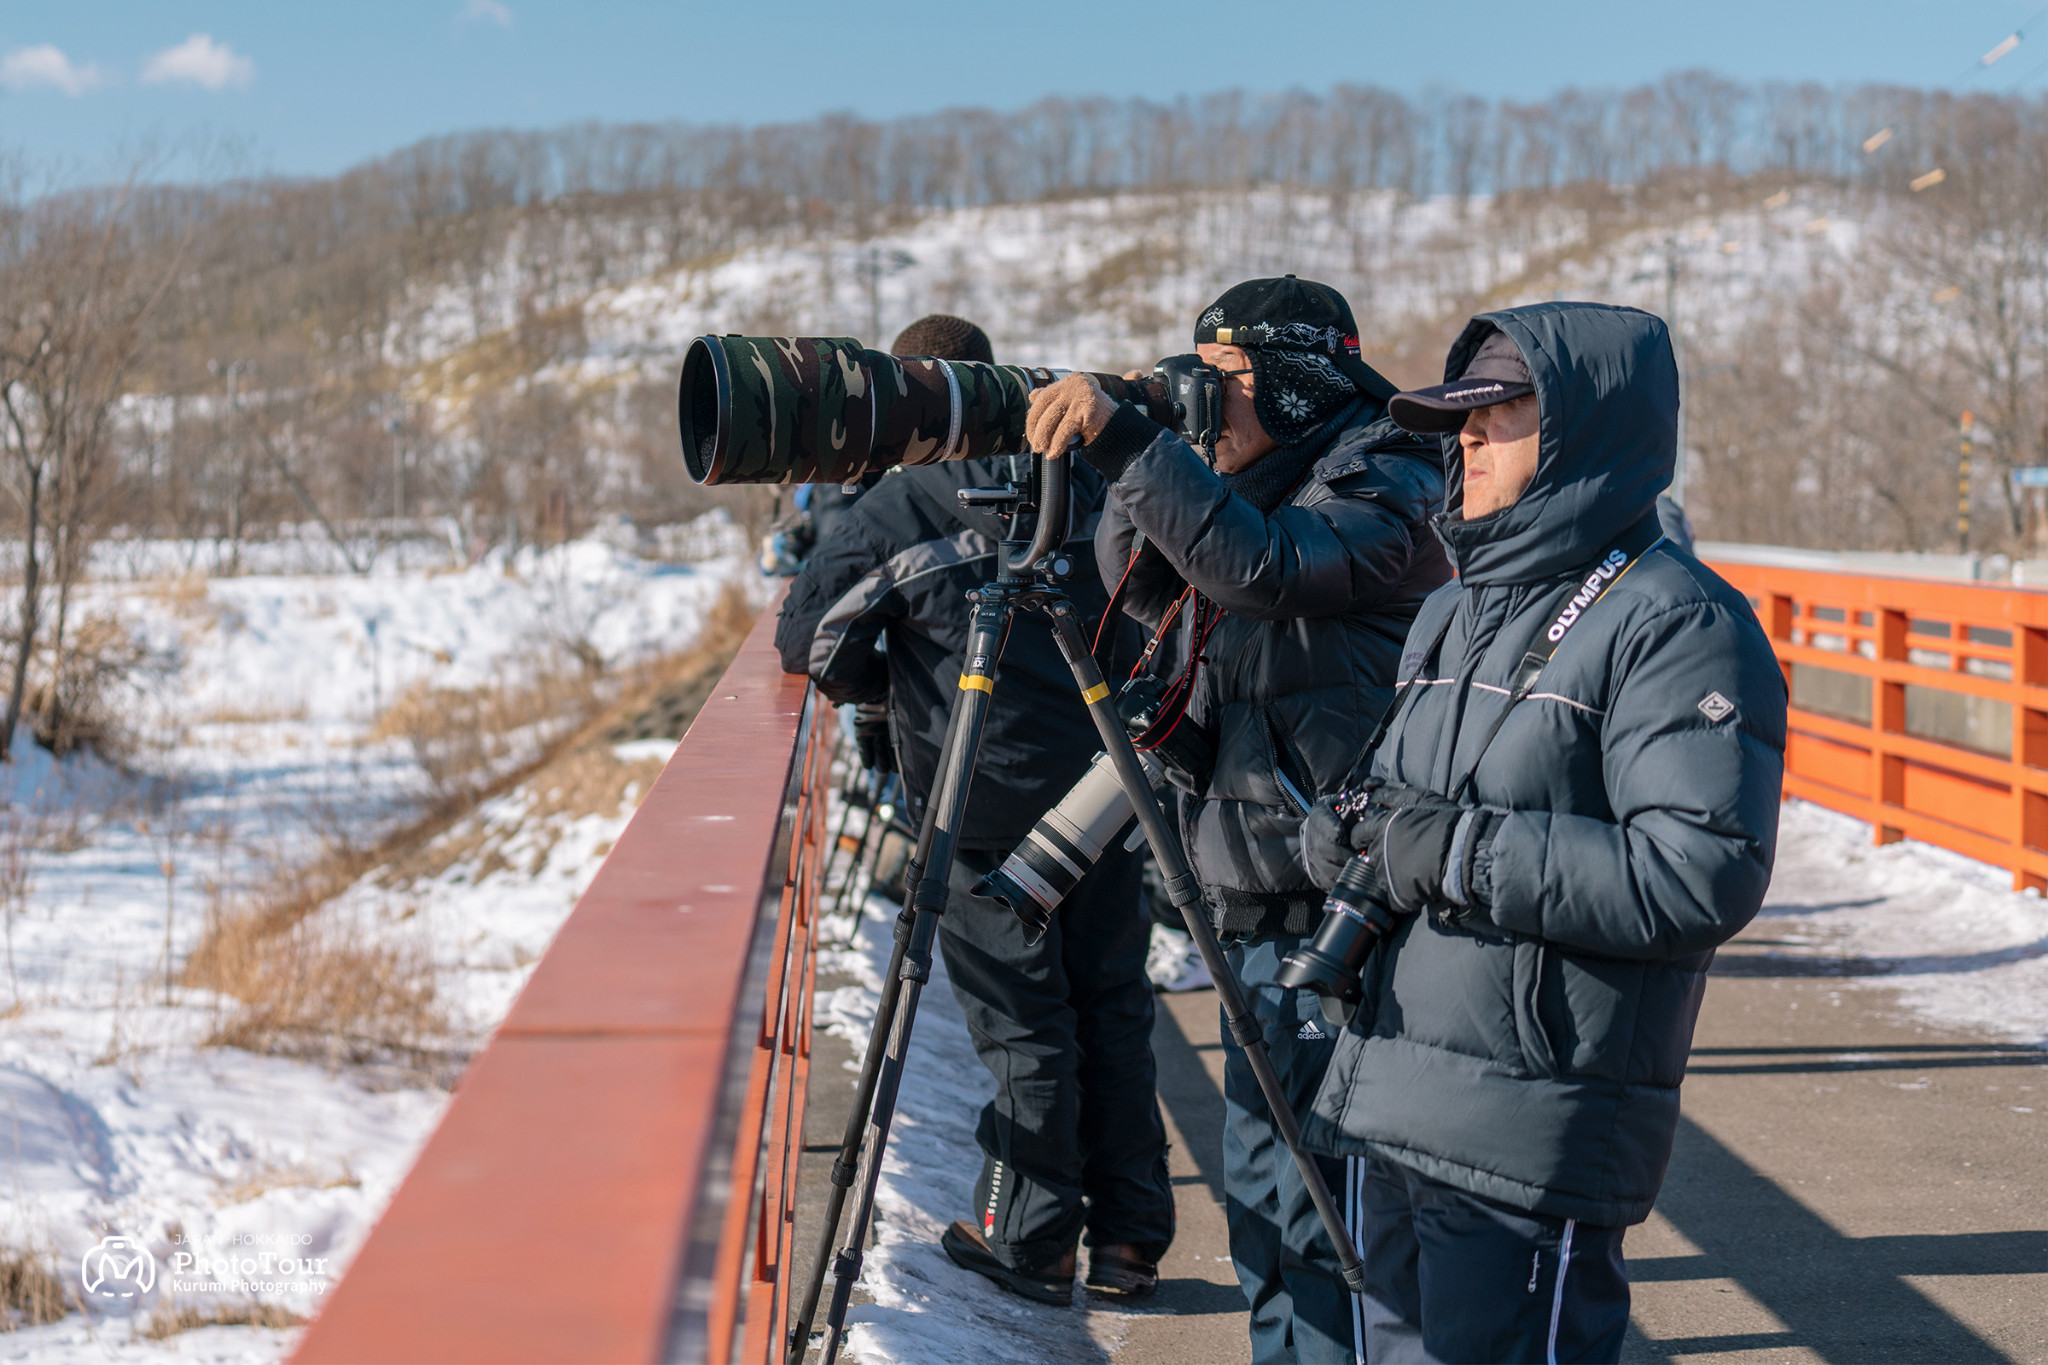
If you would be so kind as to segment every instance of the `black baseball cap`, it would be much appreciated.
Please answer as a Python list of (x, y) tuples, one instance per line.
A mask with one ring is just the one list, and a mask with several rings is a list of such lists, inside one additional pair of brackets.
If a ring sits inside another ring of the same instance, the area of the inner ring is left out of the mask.
[(1389, 415), (1401, 428), (1420, 435), (1459, 432), (1471, 410), (1515, 400), (1535, 392), (1528, 367), (1517, 345), (1504, 332), (1496, 331), (1486, 339), (1458, 379), (1442, 385), (1396, 394), (1389, 403)]
[(1394, 394), (1397, 388), (1361, 359), (1358, 327), (1347, 301), (1335, 287), (1289, 275), (1277, 278), (1254, 279), (1233, 286), (1200, 314), (1194, 331), (1193, 342), (1239, 346), (1248, 350), (1295, 351), (1322, 355), (1360, 391), (1384, 402)]

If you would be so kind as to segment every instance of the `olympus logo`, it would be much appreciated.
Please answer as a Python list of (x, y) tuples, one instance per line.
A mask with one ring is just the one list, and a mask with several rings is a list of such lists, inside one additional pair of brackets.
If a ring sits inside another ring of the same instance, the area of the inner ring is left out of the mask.
[(1627, 555), (1617, 548), (1591, 573), (1546, 633), (1546, 638), (1553, 644), (1558, 643), (1577, 621), (1586, 608), (1599, 596), (1627, 562)]

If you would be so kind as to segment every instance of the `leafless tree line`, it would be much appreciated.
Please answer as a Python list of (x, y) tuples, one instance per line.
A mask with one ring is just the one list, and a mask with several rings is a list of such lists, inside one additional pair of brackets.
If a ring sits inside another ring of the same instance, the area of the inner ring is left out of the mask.
[[(594, 289), (760, 244), (877, 234), (933, 209), (1137, 193), (1188, 203), (1188, 193), (1300, 189), (1340, 208), (1347, 194), (1497, 196), (1489, 233), (1559, 212), (1615, 216), (1623, 230), (1713, 196), (1813, 183), (1859, 200), (1881, 226), (1854, 269), (1818, 282), (1726, 348), (1690, 347), (1689, 407), (1701, 529), (1726, 538), (1937, 549), (1953, 543), (1954, 421), (1966, 407), (1981, 421), (1978, 548), (2027, 548), (2032, 526), (2005, 473), (2048, 462), (2048, 108), (2041, 102), (1878, 87), (1748, 86), (1685, 71), (1648, 86), (1515, 102), (1357, 87), (1269, 96), (1229, 92), (1175, 101), (1048, 100), (1014, 113), (967, 109), (881, 122), (842, 116), (761, 128), (638, 125), (464, 134), (427, 141), (334, 177), (166, 186), (139, 174), (114, 187), (40, 194), (18, 173), (0, 185), (0, 538), (15, 545), (13, 642), (1, 679), (17, 712), (39, 666), (62, 679), (72, 596), (94, 539), (114, 530), (220, 548), (211, 562), (238, 563), (242, 545), (287, 524), (332, 542), (343, 561), (366, 565), (380, 538), (432, 524), (467, 551), (575, 535), (606, 514), (668, 521), (711, 505), (676, 467), (667, 377), (573, 389), (529, 381), (585, 347), (577, 301)], [(420, 299), (446, 287), (471, 303), (461, 372), (437, 367), (412, 340)], [(468, 419), (451, 434), (427, 406), (460, 390)], [(1130, 263), (1106, 260), (1077, 290), (1113, 291)], [(1908, 183), (1937, 166), (1946, 180), (1921, 193)]]
[[(1703, 521), (1720, 538), (1823, 547), (1992, 552), (2035, 557), (2048, 550), (2042, 493), (2016, 484), (2018, 470), (2048, 471), (2048, 125), (2010, 110), (2014, 117), (1985, 123), (1978, 140), (1945, 153), (1942, 180), (1921, 191), (1873, 195), (1867, 202), (1868, 244), (1849, 265), (1826, 273), (1725, 347), (1692, 351), (1691, 442), (1699, 463)], [(1971, 414), (1967, 531), (1957, 512), (1963, 495), (1963, 414)]]

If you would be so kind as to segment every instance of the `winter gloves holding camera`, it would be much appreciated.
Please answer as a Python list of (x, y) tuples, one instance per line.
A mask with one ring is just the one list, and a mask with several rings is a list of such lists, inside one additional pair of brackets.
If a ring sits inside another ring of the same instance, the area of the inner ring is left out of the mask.
[(1030, 393), (1025, 436), (1032, 450), (1055, 457), (1063, 454), (1077, 441), (1088, 445), (1101, 436), (1118, 407), (1090, 375), (1073, 372), (1049, 386)]
[(1302, 826), (1303, 861), (1318, 886), (1331, 886), (1354, 855), (1363, 855), (1373, 874), (1372, 896), (1395, 913), (1415, 913), (1432, 904), (1457, 912), (1490, 903), (1490, 845), (1503, 813), (1482, 808), (1461, 806), (1436, 793), (1406, 785), (1372, 782), (1356, 791), (1320, 800)]

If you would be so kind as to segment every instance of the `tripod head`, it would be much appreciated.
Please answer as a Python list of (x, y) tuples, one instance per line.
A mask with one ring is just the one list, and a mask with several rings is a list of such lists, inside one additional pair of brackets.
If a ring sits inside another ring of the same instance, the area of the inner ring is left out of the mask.
[(962, 488), (956, 494), (963, 506), (987, 508), (1008, 519), (1008, 527), (999, 548), (998, 565), (1002, 581), (1018, 583), (1034, 575), (1049, 582), (1067, 577), (1072, 565), (1059, 551), (1069, 524), (1071, 460), (1076, 457), (1070, 452), (1055, 459), (1033, 452), (1025, 479), (990, 488)]

